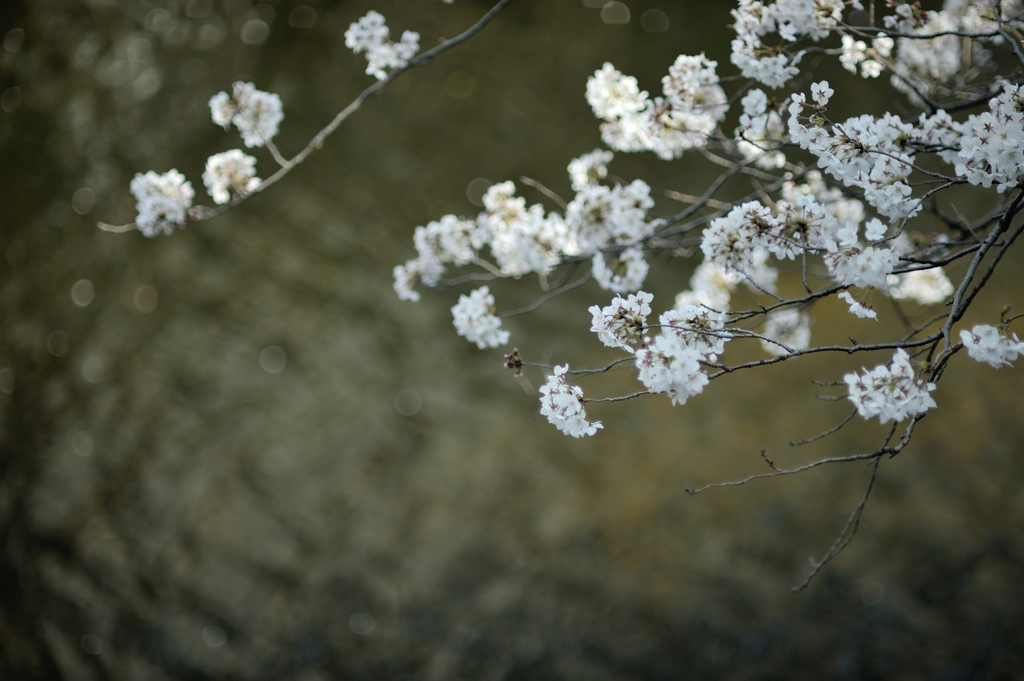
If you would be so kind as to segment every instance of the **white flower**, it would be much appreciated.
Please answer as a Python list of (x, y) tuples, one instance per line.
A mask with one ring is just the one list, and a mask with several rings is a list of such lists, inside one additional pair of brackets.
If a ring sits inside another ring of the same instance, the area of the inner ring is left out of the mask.
[(877, 416), (882, 423), (892, 420), (898, 421), (923, 413), (936, 405), (929, 393), (935, 389), (935, 384), (927, 382), (923, 377), (917, 376), (906, 352), (902, 348), (897, 350), (888, 366), (883, 365), (861, 375), (854, 373), (846, 375), (844, 379), (849, 388), (849, 398), (855, 405), (859, 414), (866, 419)]
[(583, 393), (579, 387), (567, 384), (564, 377), (568, 369), (568, 365), (554, 367), (554, 372), (549, 376), (545, 385), (540, 388), (541, 398), (541, 408), (540, 413), (544, 416), (563, 433), (577, 438), (594, 435), (603, 426), (601, 422), (588, 422), (583, 404)]
[[(808, 348), (811, 336), (810, 327), (811, 319), (809, 315), (804, 312), (794, 309), (785, 309), (769, 313), (763, 331), (762, 335), (775, 340), (797, 351)], [(779, 344), (761, 340), (761, 344), (764, 350), (770, 354), (778, 356), (789, 354), (787, 350)]]
[(845, 301), (849, 306), (849, 311), (853, 314), (860, 318), (866, 318), (877, 319), (877, 312), (858, 301), (847, 291), (842, 291), (838, 296), (839, 299)]
[(545, 214), (543, 206), (535, 204), (527, 208), (525, 199), (515, 196), (515, 186), (512, 181), (491, 185), (483, 197), (485, 210), (477, 218), (479, 230), (474, 233), (473, 239), (478, 248), (489, 243), (493, 255), (503, 274), (517, 278), (530, 272), (548, 273), (558, 263), (569, 242), (569, 229), (562, 217), (555, 213)]
[(668, 393), (674, 406), (684, 404), (688, 398), (700, 393), (709, 381), (700, 363), (702, 356), (698, 351), (685, 345), (678, 335), (662, 333), (636, 352), (636, 363), (639, 370), (639, 380), (654, 393)]
[(831, 97), (834, 93), (834, 89), (830, 88), (827, 81), (822, 81), (812, 85), (811, 88), (812, 97), (817, 104), (821, 106), (826, 106)]
[(635, 78), (623, 74), (607, 63), (588, 80), (586, 94), (587, 100), (596, 116), (604, 121), (601, 126), (602, 138), (608, 146), (619, 151), (632, 152), (648, 150), (667, 160), (678, 158), (685, 150), (705, 146), (708, 135), (713, 132), (726, 113), (728, 102), (715, 71), (717, 63), (706, 59), (703, 54), (698, 56), (680, 55), (662, 80), (664, 97), (649, 98), (648, 93), (640, 90)]
[(421, 294), (413, 288), (421, 279), (417, 260), (412, 260), (403, 265), (394, 266), (393, 273), (394, 282), (393, 287), (399, 299), (415, 302), (420, 301)]
[(565, 248), (567, 255), (591, 255), (610, 245), (632, 245), (653, 234), (654, 222), (647, 222), (647, 211), (655, 205), (650, 196), (650, 187), (642, 180), (635, 180), (625, 187), (618, 185), (611, 187), (595, 184), (582, 188), (566, 208), (565, 223), (569, 231)]
[(494, 313), (495, 300), (486, 285), (466, 295), (461, 295), (458, 303), (452, 307), (453, 323), (459, 335), (476, 344), (481, 349), (493, 348), (507, 343), (510, 336), (509, 331), (501, 329), (501, 321)]
[(690, 280), (691, 289), (677, 294), (674, 306), (677, 310), (687, 305), (702, 305), (711, 309), (721, 311), (728, 311), (732, 292), (736, 285), (741, 281), (742, 277), (727, 270), (714, 262), (704, 261), (694, 272)]
[(724, 329), (725, 313), (711, 310), (701, 305), (685, 305), (662, 313), (659, 318), (659, 322), (662, 327), (662, 334), (674, 336), (685, 346), (694, 350), (703, 357), (713, 361), (716, 355), (723, 353), (725, 342), (729, 339)]
[(1024, 104), (1024, 93), (1018, 85), (1008, 87), (999, 95), (989, 102), (991, 111), (972, 116), (962, 125), (963, 135), (959, 153), (960, 161), (955, 168), (957, 175), (964, 176), (970, 183), (988, 188), (995, 182), (999, 193), (1018, 185), (1020, 176), (1024, 170), (1024, 115), (1020, 112)]
[(573, 191), (578, 192), (588, 187), (596, 185), (607, 176), (608, 171), (607, 164), (611, 162), (614, 156), (613, 152), (605, 150), (597, 149), (591, 152), (571, 161), (567, 168)]
[(223, 204), (229, 201), (232, 193), (239, 195), (251, 192), (259, 186), (261, 180), (255, 176), (255, 169), (256, 159), (237, 149), (214, 155), (208, 158), (203, 176), (204, 183), (210, 195), (216, 204)]
[(865, 237), (867, 241), (872, 242), (881, 240), (884, 237), (888, 227), (878, 219), (871, 219), (865, 226)]
[(887, 277), (887, 282), (890, 287), (889, 295), (896, 300), (910, 299), (922, 305), (936, 304), (944, 301), (955, 292), (953, 286), (941, 266), (928, 269), (917, 270)]
[(633, 352), (632, 346), (641, 342), (646, 326), (647, 315), (651, 314), (650, 302), (654, 299), (652, 294), (641, 291), (626, 298), (614, 297), (609, 306), (602, 309), (596, 305), (589, 308), (592, 318), (591, 331), (597, 334), (603, 345), (614, 348), (621, 348), (629, 352)]
[(1010, 333), (1003, 324), (998, 327), (987, 325), (977, 325), (969, 331), (961, 330), (960, 337), (970, 357), (980, 362), (986, 362), (997, 368), (1003, 365), (1008, 365), (1024, 352), (1024, 342), (1020, 341), (1014, 333)]
[(194, 198), (194, 191), (191, 185), (180, 172), (173, 170), (161, 175), (151, 171), (144, 174), (136, 174), (130, 184), (130, 189), (136, 200), (137, 217), (135, 223), (138, 229), (147, 237), (153, 237), (162, 232), (168, 234), (172, 233), (175, 227), (183, 227), (187, 219), (187, 212)]
[(858, 237), (859, 227), (856, 223), (848, 222), (836, 232), (836, 237), (839, 241), (839, 246), (846, 248), (852, 247), (857, 243)]
[(641, 288), (649, 270), (649, 265), (644, 257), (642, 249), (638, 247), (632, 247), (625, 250), (617, 257), (609, 259), (600, 251), (594, 255), (592, 273), (595, 280), (601, 288), (618, 293), (627, 293)]
[(755, 161), (758, 166), (767, 169), (782, 168), (786, 162), (786, 155), (779, 149), (786, 131), (785, 125), (778, 106), (774, 104), (770, 109), (767, 96), (761, 89), (752, 89), (741, 101), (744, 111), (739, 120), (739, 125), (733, 133), (740, 151), (746, 159)]
[(899, 255), (891, 249), (882, 247), (869, 247), (861, 248), (857, 246), (841, 248), (832, 243), (825, 254), (824, 259), (832, 276), (841, 284), (865, 288), (870, 287), (885, 288), (888, 276), (898, 264)]
[(213, 121), (226, 129), (231, 123), (238, 129), (246, 146), (250, 148), (263, 146), (277, 134), (279, 124), (284, 118), (282, 103), (278, 95), (257, 90), (252, 83), (234, 82), (232, 95), (222, 91), (209, 100)]
[(404, 67), (419, 51), (419, 33), (405, 30), (399, 43), (390, 42), (390, 31), (385, 22), (385, 18), (378, 12), (371, 10), (363, 17), (350, 25), (345, 34), (345, 44), (357, 54), (365, 52), (368, 62), (366, 73), (382, 81), (388, 77), (388, 70)]
[(807, 101), (804, 93), (796, 93), (791, 96), (789, 126), (792, 141), (818, 158), (818, 166), (846, 185), (863, 189), (865, 200), (881, 214), (890, 218), (899, 219), (915, 215), (921, 208), (921, 200), (915, 198), (908, 181), (915, 159), (913, 147), (906, 144), (907, 140), (914, 139), (916, 127), (889, 113), (877, 118), (867, 115), (852, 118), (827, 130), (820, 125), (820, 118), (812, 117), (809, 126), (800, 121)]
[(643, 111), (646, 107), (647, 93), (640, 91), (636, 78), (622, 74), (610, 63), (606, 63), (589, 78), (586, 87), (586, 98), (596, 117), (603, 119), (616, 119)]

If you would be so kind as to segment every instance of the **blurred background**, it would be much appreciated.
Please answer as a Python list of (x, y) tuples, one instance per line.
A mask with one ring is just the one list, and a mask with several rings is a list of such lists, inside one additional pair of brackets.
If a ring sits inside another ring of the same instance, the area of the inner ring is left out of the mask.
[[(135, 214), (127, 183), (137, 171), (180, 169), (209, 206), (200, 177), (207, 155), (241, 146), (237, 135), (211, 124), (207, 101), (239, 79), (281, 95), (286, 115), (276, 142), (289, 157), (369, 83), (364, 59), (345, 49), (343, 31), (370, 8), (384, 13), (393, 32), (419, 30), (425, 48), (470, 26), (491, 4), (480, 0), (435, 1), (17, 0), (0, 4), (0, 149), (0, 677), (7, 679), (277, 679), (1003, 679), (1024, 670), (1024, 473), (1021, 369), (994, 370), (958, 356), (935, 394), (941, 408), (922, 421), (912, 446), (882, 467), (856, 541), (801, 595), (790, 591), (834, 539), (863, 492), (869, 469), (858, 463), (688, 497), (685, 488), (765, 471), (762, 447), (782, 466), (873, 449), (887, 429), (861, 420), (829, 440), (795, 450), (787, 442), (827, 429), (849, 413), (846, 404), (816, 400), (811, 379), (836, 380), (847, 370), (888, 358), (809, 358), (804, 364), (727, 377), (681, 408), (659, 397), (587, 408), (606, 429), (582, 442), (564, 437), (541, 418), (531, 389), (544, 375), (528, 371), (523, 385), (502, 366), (502, 351), (480, 351), (454, 334), (449, 309), (463, 289), (402, 303), (391, 290), (391, 268), (413, 256), (412, 229), (449, 212), (475, 216), (481, 183), (531, 176), (567, 196), (567, 161), (600, 145), (597, 125), (584, 99), (586, 77), (608, 60), (653, 92), (677, 54), (707, 52), (728, 75), (729, 2), (517, 0), (474, 40), (405, 75), (372, 99), (286, 180), (221, 217), (160, 238), (100, 232), (95, 222), (130, 222)], [(587, 307), (610, 297), (591, 283), (506, 324), (525, 359), (595, 365), (616, 357), (590, 334)], [(668, 164), (648, 155), (618, 155), (611, 172), (667, 189), (700, 194), (710, 170), (692, 155)], [(903, 109), (893, 90), (834, 72), (835, 103), (857, 113)], [(687, 285), (693, 261), (667, 258), (655, 266), (648, 286), (660, 311)], [(987, 322), (1022, 289), (1024, 271), (1010, 263), (974, 311)], [(852, 322), (840, 306), (816, 308), (816, 342), (844, 342)], [(580, 382), (591, 397), (632, 392), (638, 384), (628, 369)], [(492, 284), (502, 310), (529, 303), (540, 293), (534, 280)], [(856, 333), (865, 342), (898, 322), (886, 306), (881, 324)], [(271, 175), (273, 161), (258, 149), (260, 176)], [(676, 212), (680, 206), (659, 198), (656, 214)], [(529, 202), (545, 199), (519, 184)]]

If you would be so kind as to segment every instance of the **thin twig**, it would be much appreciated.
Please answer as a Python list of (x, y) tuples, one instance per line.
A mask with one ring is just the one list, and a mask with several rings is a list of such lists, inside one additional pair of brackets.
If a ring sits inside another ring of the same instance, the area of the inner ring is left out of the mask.
[(793, 592), (799, 592), (805, 589), (822, 568), (846, 548), (856, 534), (863, 511), (871, 492), (877, 476), (877, 471), (881, 461), (880, 457), (875, 459), (871, 468), (871, 474), (864, 494), (860, 502), (851, 514), (839, 536), (822, 559), (818, 562), (812, 557), (810, 561), (813, 569), (802, 583), (792, 588)]
[[(333, 132), (372, 95), (377, 93), (402, 74), (414, 67), (426, 65), (439, 54), (466, 41), (485, 27), (511, 0), (499, 0), (478, 22), (459, 35), (443, 42), (435, 47), (416, 56), (405, 65), (394, 70), (385, 78), (364, 89), (353, 101), (334, 117), (331, 122), (317, 133), (303, 149), (290, 160), (286, 160), (272, 149), (271, 152), (282, 166), (273, 174), (251, 192), (236, 196), (230, 201), (218, 207), (193, 206), (188, 213), (187, 222), (205, 221), (219, 215), (272, 186), (315, 151), (321, 148), (327, 137)], [(115, 226), (100, 222), (97, 227), (106, 231), (115, 232), (125, 232), (135, 228), (135, 224)]]
[(817, 435), (807, 439), (790, 441), (790, 446), (798, 446), (811, 443), (822, 439), (838, 431), (853, 419), (853, 418), (857, 413), (856, 407), (845, 419), (836, 426)]

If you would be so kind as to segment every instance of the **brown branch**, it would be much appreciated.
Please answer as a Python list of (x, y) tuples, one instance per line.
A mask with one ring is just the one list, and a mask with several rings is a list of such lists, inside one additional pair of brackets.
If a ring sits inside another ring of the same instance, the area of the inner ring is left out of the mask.
[[(279, 158), (281, 153), (274, 154), (275, 148), (270, 151), (283, 166), (251, 192), (239, 195), (223, 205), (215, 207), (194, 206), (189, 210), (186, 222), (204, 221), (213, 218), (238, 205), (275, 184), (315, 151), (321, 148), (327, 137), (331, 134), (372, 95), (378, 93), (391, 82), (411, 68), (428, 64), (439, 54), (464, 42), (483, 29), (511, 0), (499, 0), (482, 18), (464, 32), (411, 59), (407, 64), (394, 70), (385, 78), (366, 88), (327, 125), (316, 134), (303, 149), (290, 160)], [(101, 229), (112, 232), (125, 232), (135, 228), (135, 224), (115, 226), (100, 222), (97, 226)]]

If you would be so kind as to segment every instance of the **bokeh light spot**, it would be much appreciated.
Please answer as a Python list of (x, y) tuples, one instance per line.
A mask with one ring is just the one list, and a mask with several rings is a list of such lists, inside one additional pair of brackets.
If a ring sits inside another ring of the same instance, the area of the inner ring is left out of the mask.
[(93, 438), (89, 432), (85, 431), (78, 431), (72, 438), (72, 448), (76, 455), (87, 457), (93, 453), (94, 447), (94, 443)]
[(101, 651), (101, 642), (99, 636), (92, 634), (87, 634), (81, 638), (81, 646), (84, 652), (90, 655), (99, 655)]
[(407, 388), (400, 391), (396, 396), (394, 404), (397, 411), (401, 414), (406, 416), (410, 416), (419, 412), (422, 406), (422, 398), (416, 390)]
[(290, 12), (288, 19), (288, 23), (290, 27), (304, 29), (310, 29), (315, 25), (317, 18), (317, 12), (311, 7), (307, 5), (299, 5)]
[(133, 303), (136, 309), (143, 313), (149, 313), (155, 310), (159, 302), (159, 295), (156, 289), (150, 285), (142, 285), (137, 288), (133, 296)]
[(94, 356), (88, 358), (83, 362), (82, 369), (83, 378), (90, 383), (98, 383), (103, 379), (105, 372), (105, 363), (101, 358)]
[(214, 648), (218, 648), (224, 645), (226, 641), (226, 632), (219, 626), (215, 625), (205, 626), (202, 632), (203, 641), (209, 646)]
[(361, 612), (352, 614), (349, 621), (351, 630), (358, 635), (368, 635), (375, 629), (375, 620), (369, 613)]
[(614, 1), (606, 3), (602, 8), (601, 13), (601, 18), (604, 23), (612, 25), (620, 25), (629, 23), (630, 19), (630, 11), (628, 7), (621, 2)]
[(647, 32), (664, 32), (668, 30), (670, 25), (670, 20), (666, 13), (658, 9), (649, 9), (642, 14), (640, 20), (640, 25), (643, 30)]
[(4, 90), (2, 94), (0, 94), (0, 107), (7, 113), (12, 113), (17, 109), (21, 102), (21, 90), (17, 87), (11, 87)]
[(252, 45), (256, 45), (264, 43), (270, 35), (270, 26), (265, 22), (258, 19), (253, 19), (246, 22), (242, 27), (240, 35), (242, 42)]
[(277, 374), (284, 370), (287, 363), (287, 357), (284, 350), (277, 346), (269, 346), (262, 351), (259, 358), (259, 362), (262, 369), (268, 373), (273, 374)]
[(479, 207), (483, 207), (483, 196), (492, 185), (490, 181), (484, 178), (476, 178), (467, 185), (466, 196), (469, 202), (473, 205)]
[(46, 343), (46, 347), (51, 354), (56, 357), (61, 357), (65, 355), (69, 348), (69, 343), (67, 334), (60, 329), (51, 333), (48, 337)]
[(74, 303), (80, 307), (86, 307), (94, 300), (95, 294), (95, 289), (93, 283), (87, 279), (83, 279), (76, 282), (71, 289), (71, 296)]
[(80, 188), (73, 194), (72, 201), (72, 206), (76, 213), (83, 215), (88, 214), (93, 208), (95, 204), (95, 194), (91, 188)]

